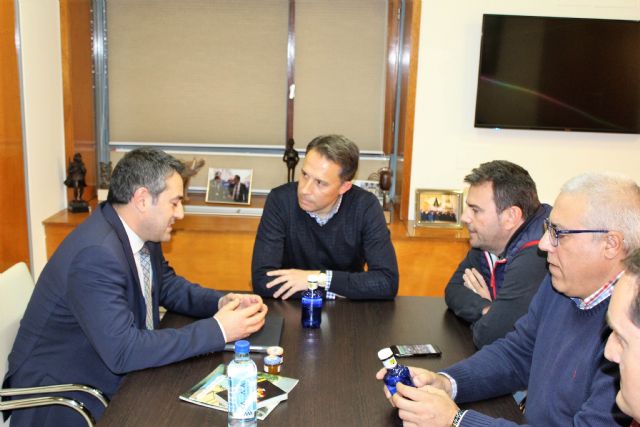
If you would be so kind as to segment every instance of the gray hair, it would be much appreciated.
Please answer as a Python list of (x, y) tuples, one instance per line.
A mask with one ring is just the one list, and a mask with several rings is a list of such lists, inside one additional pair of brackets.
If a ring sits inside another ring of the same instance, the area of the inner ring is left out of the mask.
[(609, 173), (585, 173), (572, 178), (563, 185), (560, 193), (579, 194), (586, 196), (587, 206), (583, 216), (584, 226), (593, 229), (604, 229), (621, 232), (624, 238), (624, 249), (628, 252), (640, 248), (640, 188), (634, 180), (619, 174)]
[(172, 156), (156, 148), (138, 148), (127, 153), (117, 164), (112, 173), (107, 201), (112, 204), (128, 204), (137, 189), (143, 187), (148, 189), (154, 203), (156, 202), (158, 197), (166, 188), (166, 180), (174, 173), (182, 174), (184, 170), (184, 165)]
[(342, 181), (350, 181), (354, 178), (358, 168), (359, 156), (359, 150), (356, 144), (344, 136), (338, 135), (324, 135), (314, 138), (307, 146), (306, 151), (307, 155), (311, 150), (315, 150), (324, 157), (337, 164), (341, 167), (340, 177)]

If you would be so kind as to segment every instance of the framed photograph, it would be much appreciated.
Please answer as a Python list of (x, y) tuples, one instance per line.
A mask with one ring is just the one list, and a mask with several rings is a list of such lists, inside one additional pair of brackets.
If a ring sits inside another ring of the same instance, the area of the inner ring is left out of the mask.
[(378, 181), (368, 180), (353, 180), (353, 184), (374, 194), (379, 201), (382, 206), (383, 203), (383, 194)]
[(208, 169), (207, 189), (205, 201), (208, 203), (217, 203), (240, 204), (249, 205), (251, 197), (252, 173), (252, 169), (233, 169), (212, 167)]
[(423, 189), (416, 189), (416, 207), (415, 222), (416, 226), (425, 227), (452, 228), (462, 228), (460, 218), (462, 213), (463, 191), (459, 190)]

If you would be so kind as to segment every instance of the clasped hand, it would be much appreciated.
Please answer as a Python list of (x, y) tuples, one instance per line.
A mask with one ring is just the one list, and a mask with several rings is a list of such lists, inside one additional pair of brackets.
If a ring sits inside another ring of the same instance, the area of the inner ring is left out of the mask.
[(221, 325), (226, 335), (227, 342), (235, 341), (246, 337), (257, 331), (263, 327), (268, 308), (263, 302), (260, 296), (252, 294), (240, 294), (228, 293), (218, 301), (218, 311), (214, 316)]
[[(456, 413), (460, 409), (450, 397), (451, 385), (449, 379), (442, 375), (420, 368), (409, 367), (412, 380), (416, 387), (407, 386), (401, 383), (396, 384), (397, 392), (392, 396), (384, 385), (384, 393), (394, 407), (398, 408), (398, 415), (403, 421), (405, 426), (451, 426)], [(377, 380), (382, 380), (386, 372), (385, 367), (376, 373)]]
[(463, 274), (464, 286), (480, 296), (480, 297), (491, 301), (491, 298), (489, 288), (484, 279), (482, 275), (477, 269), (473, 268), (469, 269), (467, 268)]
[(283, 300), (286, 300), (297, 292), (303, 291), (307, 289), (307, 279), (310, 274), (320, 274), (319, 270), (314, 271), (294, 269), (282, 269), (266, 272), (267, 276), (276, 277), (275, 279), (267, 283), (266, 286), (268, 289), (279, 285), (280, 287), (273, 295), (274, 298), (282, 297)]

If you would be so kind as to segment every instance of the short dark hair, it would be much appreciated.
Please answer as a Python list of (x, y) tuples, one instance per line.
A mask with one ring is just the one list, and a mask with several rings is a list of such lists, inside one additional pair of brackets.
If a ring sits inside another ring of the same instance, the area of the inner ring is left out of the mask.
[(464, 178), (464, 181), (472, 186), (488, 182), (492, 183), (494, 200), (498, 214), (511, 206), (516, 206), (521, 209), (525, 220), (534, 215), (540, 205), (535, 182), (532, 179), (527, 170), (516, 164), (503, 160), (497, 160), (489, 162), (483, 163)]
[(116, 164), (111, 177), (107, 201), (112, 204), (127, 204), (132, 198), (136, 190), (141, 187), (147, 188), (152, 196), (153, 202), (157, 201), (158, 196), (166, 189), (166, 180), (174, 173), (182, 174), (185, 167), (179, 160), (161, 150), (154, 148), (146, 147), (135, 149), (129, 152)]
[(340, 177), (342, 181), (350, 181), (354, 178), (358, 168), (359, 156), (359, 150), (356, 144), (347, 138), (341, 135), (324, 135), (314, 138), (307, 146), (306, 151), (307, 155), (311, 150), (315, 150), (320, 154), (341, 167)]
[(633, 300), (631, 302), (629, 309), (629, 316), (634, 325), (640, 328), (640, 294), (639, 290), (640, 286), (640, 249), (636, 249), (629, 254), (624, 260), (625, 274), (629, 274), (634, 276), (635, 291)]

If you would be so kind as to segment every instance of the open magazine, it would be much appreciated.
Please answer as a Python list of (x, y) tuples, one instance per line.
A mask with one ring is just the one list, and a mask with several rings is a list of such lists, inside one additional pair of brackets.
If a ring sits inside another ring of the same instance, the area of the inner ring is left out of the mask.
[[(179, 399), (199, 405), (227, 412), (228, 408), (227, 396), (228, 390), (228, 378), (225, 374), (225, 364), (220, 364), (209, 374), (190, 389), (179, 396)], [(258, 398), (256, 415), (257, 419), (262, 420), (276, 407), (279, 402), (288, 398), (288, 394), (295, 386), (299, 380), (282, 376), (269, 374), (262, 372), (258, 372), (257, 377), (257, 396)]]

